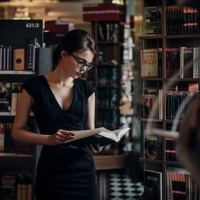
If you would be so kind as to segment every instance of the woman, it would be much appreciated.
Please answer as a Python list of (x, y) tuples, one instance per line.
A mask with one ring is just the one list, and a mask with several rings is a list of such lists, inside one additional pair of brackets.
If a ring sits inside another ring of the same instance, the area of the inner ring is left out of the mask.
[[(96, 146), (88, 145), (83, 149), (67, 148), (63, 143), (67, 140), (73, 139), (73, 135), (70, 131), (75, 130), (94, 129), (95, 107), (95, 95), (93, 86), (88, 82), (79, 78), (86, 71), (93, 67), (93, 59), (95, 54), (94, 43), (90, 35), (82, 30), (76, 29), (66, 33), (61, 42), (54, 51), (53, 60), (56, 67), (54, 71), (48, 75), (35, 77), (30, 79), (23, 84), (23, 89), (13, 127), (12, 135), (15, 140), (35, 144), (44, 145), (37, 165), (35, 189), (37, 200), (88, 200), (92, 200), (96, 199), (96, 180), (94, 164), (92, 154), (102, 150), (98, 143)], [(25, 129), (26, 123), (32, 108), (37, 122), (37, 124), (41, 134), (32, 133)]]

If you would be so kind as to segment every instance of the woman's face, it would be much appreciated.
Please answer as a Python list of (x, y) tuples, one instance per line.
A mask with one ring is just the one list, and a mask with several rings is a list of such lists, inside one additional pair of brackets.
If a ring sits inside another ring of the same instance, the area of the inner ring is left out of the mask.
[(65, 56), (64, 67), (68, 75), (69, 75), (74, 78), (76, 78), (81, 77), (83, 73), (93, 67), (93, 62), (94, 54), (90, 49), (82, 51), (76, 52), (73, 53), (73, 54)]

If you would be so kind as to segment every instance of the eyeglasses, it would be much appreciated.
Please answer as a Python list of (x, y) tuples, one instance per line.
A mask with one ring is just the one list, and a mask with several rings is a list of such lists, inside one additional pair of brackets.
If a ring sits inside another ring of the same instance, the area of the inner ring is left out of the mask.
[(87, 64), (86, 60), (85, 60), (81, 58), (76, 57), (75, 55), (71, 54), (72, 57), (76, 60), (78, 67), (83, 68), (81, 67), (86, 67), (86, 70), (89, 70), (94, 67), (94, 64), (91, 63)]

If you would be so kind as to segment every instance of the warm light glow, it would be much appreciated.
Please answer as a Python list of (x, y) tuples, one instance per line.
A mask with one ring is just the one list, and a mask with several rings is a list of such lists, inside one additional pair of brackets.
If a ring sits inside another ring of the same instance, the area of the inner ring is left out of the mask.
[(120, 0), (112, 0), (113, 5), (114, 3), (117, 4), (121, 4)]

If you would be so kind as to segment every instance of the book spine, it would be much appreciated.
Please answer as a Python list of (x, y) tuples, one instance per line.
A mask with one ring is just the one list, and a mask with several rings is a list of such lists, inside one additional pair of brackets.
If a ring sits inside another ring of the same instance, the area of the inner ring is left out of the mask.
[(159, 90), (158, 100), (159, 102), (158, 101), (159, 105), (159, 119), (161, 119), (162, 121), (163, 117), (163, 95), (162, 90)]
[(184, 76), (184, 47), (180, 47), (180, 78), (183, 78)]
[(39, 46), (38, 42), (36, 38), (29, 38), (31, 39), (27, 39), (27, 46), (26, 51), (27, 57), (26, 55), (27, 61), (26, 59), (27, 67), (26, 65), (27, 69), (27, 70), (31, 71), (35, 71), (36, 63), (36, 48), (40, 47)]

